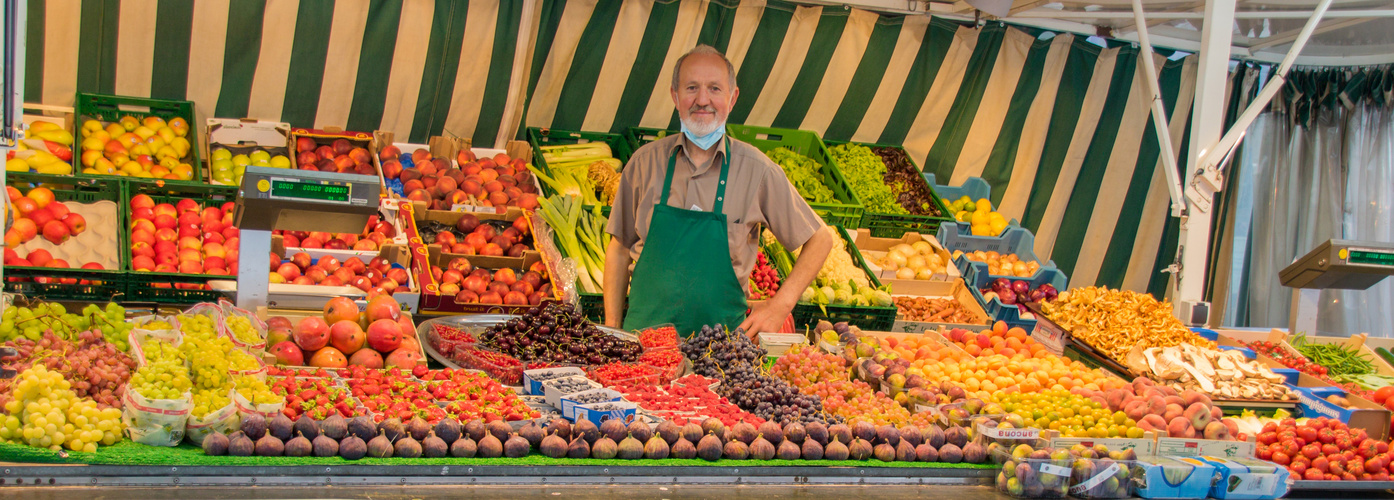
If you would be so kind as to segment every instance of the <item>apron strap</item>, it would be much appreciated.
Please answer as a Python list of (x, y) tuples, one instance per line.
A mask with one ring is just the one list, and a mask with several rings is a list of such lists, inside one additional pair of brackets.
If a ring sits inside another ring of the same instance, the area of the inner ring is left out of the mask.
[[(722, 164), (716, 196), (713, 208), (713, 213), (722, 213), (724, 202), (725, 187), (729, 172), (730, 160), (730, 141), (728, 136), (723, 139), (726, 149), (723, 155)], [(670, 155), (665, 175), (660, 202), (661, 205), (668, 205), (676, 160), (676, 148)]]

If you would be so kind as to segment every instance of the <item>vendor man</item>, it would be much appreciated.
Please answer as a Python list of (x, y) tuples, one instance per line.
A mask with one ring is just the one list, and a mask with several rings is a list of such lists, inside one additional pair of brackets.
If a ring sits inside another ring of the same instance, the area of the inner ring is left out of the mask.
[[(731, 329), (743, 328), (748, 335), (778, 331), (804, 290), (816, 276), (834, 243), (834, 236), (786, 178), (784, 171), (753, 145), (726, 137), (725, 121), (738, 96), (733, 64), (712, 46), (700, 45), (678, 59), (673, 70), (671, 94), (681, 122), (682, 133), (662, 138), (637, 150), (624, 169), (606, 230), (613, 236), (606, 250), (604, 287), (606, 325), (632, 330), (671, 322), (682, 336), (690, 335), (706, 325), (722, 324)], [(745, 290), (757, 259), (761, 225), (768, 227), (784, 247), (804, 249), (775, 297), (750, 309), (748, 318)], [(628, 289), (628, 311), (623, 309)]]

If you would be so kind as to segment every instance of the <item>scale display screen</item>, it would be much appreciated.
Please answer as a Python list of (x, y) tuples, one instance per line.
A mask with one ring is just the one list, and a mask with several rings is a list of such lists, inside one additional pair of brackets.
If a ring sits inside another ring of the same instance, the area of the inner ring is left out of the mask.
[(332, 184), (316, 181), (305, 181), (281, 179), (271, 179), (271, 197), (301, 199), (345, 203), (349, 202), (350, 196), (350, 187), (346, 184)]
[(1347, 261), (1351, 264), (1358, 264), (1387, 266), (1394, 267), (1394, 253), (1375, 251), (1350, 249)]

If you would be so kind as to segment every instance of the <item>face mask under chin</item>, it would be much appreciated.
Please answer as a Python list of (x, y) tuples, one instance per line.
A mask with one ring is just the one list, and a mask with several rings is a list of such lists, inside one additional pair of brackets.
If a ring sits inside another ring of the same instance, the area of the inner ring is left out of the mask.
[(694, 126), (687, 120), (680, 120), (682, 131), (688, 139), (700, 148), (704, 150), (709, 149), (720, 141), (724, 134), (725, 124), (724, 120), (713, 120), (709, 123), (705, 125)]

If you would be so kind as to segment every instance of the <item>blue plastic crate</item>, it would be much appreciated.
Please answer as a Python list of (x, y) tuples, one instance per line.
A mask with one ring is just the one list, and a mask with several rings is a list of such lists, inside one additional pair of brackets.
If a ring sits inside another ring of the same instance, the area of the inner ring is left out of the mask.
[(975, 201), (979, 199), (990, 198), (991, 186), (983, 179), (979, 177), (970, 177), (960, 186), (943, 186), (936, 184), (936, 174), (925, 172), (923, 176), (934, 192), (942, 198), (955, 201), (966, 195)]
[(1245, 347), (1219, 345), (1221, 346), (1217, 346), (1218, 349), (1223, 351), (1230, 350), (1238, 351), (1242, 354), (1248, 359), (1256, 359), (1256, 353), (1252, 350)]
[(1213, 342), (1218, 340), (1218, 332), (1211, 330), (1203, 328), (1194, 327), (1189, 329), (1196, 333), (1201, 337)]
[(1029, 230), (1019, 227), (1009, 227), (999, 236), (975, 236), (969, 233), (969, 226), (951, 222), (943, 222), (936, 236), (944, 248), (950, 252), (959, 251), (968, 252), (981, 250), (998, 252), (999, 254), (1014, 253), (1023, 261), (1037, 260), (1041, 267), (1056, 267), (1053, 261), (1040, 262), (1034, 252), (1034, 236)]
[(1069, 279), (1063, 272), (1051, 265), (1042, 265), (1033, 276), (1028, 278), (1004, 275), (989, 275), (987, 263), (967, 260), (962, 255), (954, 259), (954, 263), (959, 269), (967, 285), (980, 289), (989, 287), (992, 282), (999, 278), (1004, 278), (1014, 281), (1027, 281), (1033, 290), (1044, 284), (1049, 284), (1061, 292), (1065, 291)]

